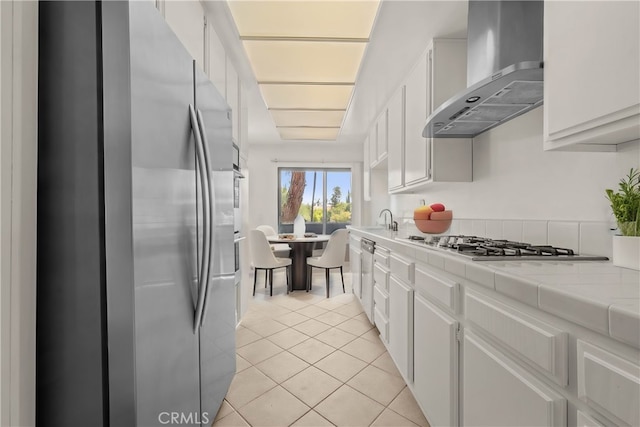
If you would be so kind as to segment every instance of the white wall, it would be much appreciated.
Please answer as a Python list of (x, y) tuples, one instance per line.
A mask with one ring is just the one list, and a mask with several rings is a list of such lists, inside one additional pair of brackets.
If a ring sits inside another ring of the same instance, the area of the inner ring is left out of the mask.
[(249, 225), (251, 229), (262, 224), (277, 225), (278, 215), (277, 197), (278, 193), (278, 181), (277, 168), (282, 167), (320, 167), (325, 168), (336, 167), (352, 169), (352, 198), (353, 202), (352, 221), (356, 225), (360, 224), (362, 208), (362, 186), (361, 182), (362, 168), (362, 146), (358, 144), (327, 146), (326, 142), (322, 144), (310, 141), (305, 143), (291, 144), (251, 144), (249, 153), (248, 166), (250, 176), (249, 181), (249, 196), (250, 200)]
[(0, 375), (2, 379), (0, 390), (0, 426), (35, 426), (35, 339), (36, 225), (37, 73), (37, 19), (38, 3), (34, 1), (0, 1), (0, 209)]
[(640, 164), (640, 145), (637, 141), (618, 146), (618, 152), (608, 153), (564, 152), (544, 152), (542, 138), (543, 106), (485, 133), (473, 140), (473, 183), (435, 183), (413, 194), (390, 196), (391, 208), (395, 215), (411, 218), (421, 199), (425, 199), (428, 204), (440, 202), (452, 210), (455, 218), (480, 219), (526, 219), (588, 221), (613, 221), (608, 201), (605, 197), (605, 188), (617, 188), (618, 182), (632, 167), (638, 168)]

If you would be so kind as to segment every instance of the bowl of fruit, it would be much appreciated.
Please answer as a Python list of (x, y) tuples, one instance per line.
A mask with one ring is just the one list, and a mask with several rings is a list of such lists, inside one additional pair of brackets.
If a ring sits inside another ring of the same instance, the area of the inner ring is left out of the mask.
[(423, 200), (423, 204), (414, 210), (414, 221), (416, 226), (421, 232), (429, 234), (438, 234), (443, 233), (448, 230), (452, 222), (452, 210), (446, 210), (444, 205), (440, 203), (435, 203), (430, 205), (426, 205)]

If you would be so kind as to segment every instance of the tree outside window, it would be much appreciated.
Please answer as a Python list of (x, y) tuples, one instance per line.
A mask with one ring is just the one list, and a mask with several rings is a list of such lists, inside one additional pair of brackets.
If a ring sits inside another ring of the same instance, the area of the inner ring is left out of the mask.
[(351, 223), (351, 171), (343, 169), (289, 169), (281, 168), (279, 172), (280, 196), (279, 211), (279, 226), (280, 232), (291, 232), (293, 222), (299, 213), (306, 221), (308, 231), (319, 233), (330, 233), (338, 228), (342, 228)]

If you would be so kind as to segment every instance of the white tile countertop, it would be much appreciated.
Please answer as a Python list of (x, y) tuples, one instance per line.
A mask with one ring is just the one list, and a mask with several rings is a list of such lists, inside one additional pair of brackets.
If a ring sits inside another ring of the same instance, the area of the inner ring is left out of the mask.
[(382, 244), (386, 242), (410, 247), (416, 250), (417, 257), (424, 262), (487, 287), (521, 302), (631, 345), (640, 349), (640, 272), (614, 266), (610, 261), (473, 261), (466, 257), (414, 242), (381, 228), (349, 227), (355, 234), (370, 238)]

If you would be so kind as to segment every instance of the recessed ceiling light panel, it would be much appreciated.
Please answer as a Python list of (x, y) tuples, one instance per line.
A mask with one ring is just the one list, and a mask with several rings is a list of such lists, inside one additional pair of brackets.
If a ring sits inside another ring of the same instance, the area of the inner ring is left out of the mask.
[(346, 109), (349, 102), (353, 86), (339, 85), (302, 85), (292, 84), (288, 85), (275, 84), (259, 85), (266, 104), (269, 108), (290, 109)]

